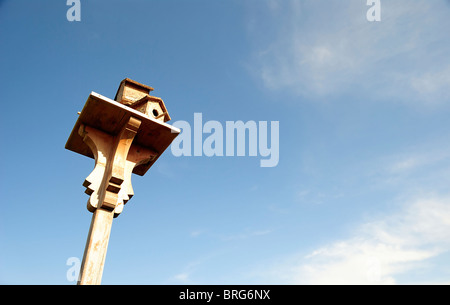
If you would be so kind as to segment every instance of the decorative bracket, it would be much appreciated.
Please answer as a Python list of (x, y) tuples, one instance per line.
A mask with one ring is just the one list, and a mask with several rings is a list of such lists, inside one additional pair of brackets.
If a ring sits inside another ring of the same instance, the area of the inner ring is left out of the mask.
[(87, 209), (92, 212), (99, 208), (114, 211), (114, 217), (116, 217), (122, 212), (124, 204), (134, 195), (131, 182), (131, 176), (134, 168), (139, 165), (152, 161), (157, 156), (156, 152), (132, 143), (141, 125), (141, 120), (131, 116), (116, 136), (111, 135), (86, 125), (81, 124), (78, 132), (92, 152), (95, 159), (95, 168), (85, 180), (83, 184), (86, 189), (85, 193), (90, 195), (87, 204)]

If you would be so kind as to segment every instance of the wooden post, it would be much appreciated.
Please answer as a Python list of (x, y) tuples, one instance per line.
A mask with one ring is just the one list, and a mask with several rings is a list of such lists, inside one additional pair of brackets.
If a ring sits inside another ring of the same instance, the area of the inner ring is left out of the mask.
[[(121, 103), (106, 98), (93, 92), (90, 96), (83, 109), (66, 144), (66, 148), (75, 152), (91, 157), (95, 159), (95, 166), (92, 172), (85, 180), (83, 184), (89, 197), (86, 208), (93, 213), (83, 257), (78, 284), (83, 285), (99, 285), (101, 282), (113, 219), (121, 213), (124, 206), (134, 194), (131, 182), (132, 172), (143, 176), (178, 134), (180, 130), (165, 123), (169, 117), (163, 102), (158, 98), (147, 96), (152, 88), (127, 79), (121, 82), (116, 98), (120, 98)], [(161, 117), (159, 113), (164, 113), (166, 117)], [(125, 107), (124, 102), (130, 103)]]
[(104, 266), (109, 239), (113, 220), (113, 212), (101, 208), (96, 210), (93, 214), (82, 262), (78, 283), (78, 285), (100, 285)]

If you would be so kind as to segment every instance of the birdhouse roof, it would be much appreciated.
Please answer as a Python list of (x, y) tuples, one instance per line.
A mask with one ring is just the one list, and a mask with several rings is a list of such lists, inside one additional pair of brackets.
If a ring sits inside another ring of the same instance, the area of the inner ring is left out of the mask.
[(131, 105), (132, 108), (136, 108), (143, 104), (144, 103), (149, 101), (151, 102), (155, 102), (159, 104), (162, 110), (165, 114), (166, 120), (167, 121), (171, 120), (170, 116), (162, 99), (161, 98), (148, 95), (146, 95), (141, 99)]
[(136, 87), (143, 89), (143, 91), (147, 91), (147, 93), (149, 93), (155, 89), (151, 87), (138, 82), (128, 78), (126, 78), (122, 80), (116, 93), (114, 100), (116, 100), (118, 96), (120, 89), (123, 86), (121, 85), (128, 86), (126, 85)]

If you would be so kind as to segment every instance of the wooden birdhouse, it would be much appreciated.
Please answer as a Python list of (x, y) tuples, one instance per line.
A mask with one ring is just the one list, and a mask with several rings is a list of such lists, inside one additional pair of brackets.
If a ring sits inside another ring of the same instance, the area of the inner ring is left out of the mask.
[(121, 82), (115, 97), (115, 101), (119, 102), (147, 115), (151, 118), (164, 122), (166, 122), (171, 119), (166, 108), (164, 103), (162, 99), (158, 97), (150, 96), (149, 93), (154, 89), (150, 87), (142, 84), (130, 79), (126, 78)]

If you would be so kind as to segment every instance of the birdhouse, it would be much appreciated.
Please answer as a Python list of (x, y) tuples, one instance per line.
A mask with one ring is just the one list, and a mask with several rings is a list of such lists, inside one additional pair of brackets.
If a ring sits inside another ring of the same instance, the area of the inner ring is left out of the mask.
[(128, 106), (142, 113), (143, 113), (149, 117), (163, 122), (167, 122), (171, 119), (166, 108), (164, 103), (162, 99), (158, 97), (150, 96), (149, 93), (154, 89), (150, 87), (137, 82), (127, 78), (121, 82), (115, 97), (115, 101)]

